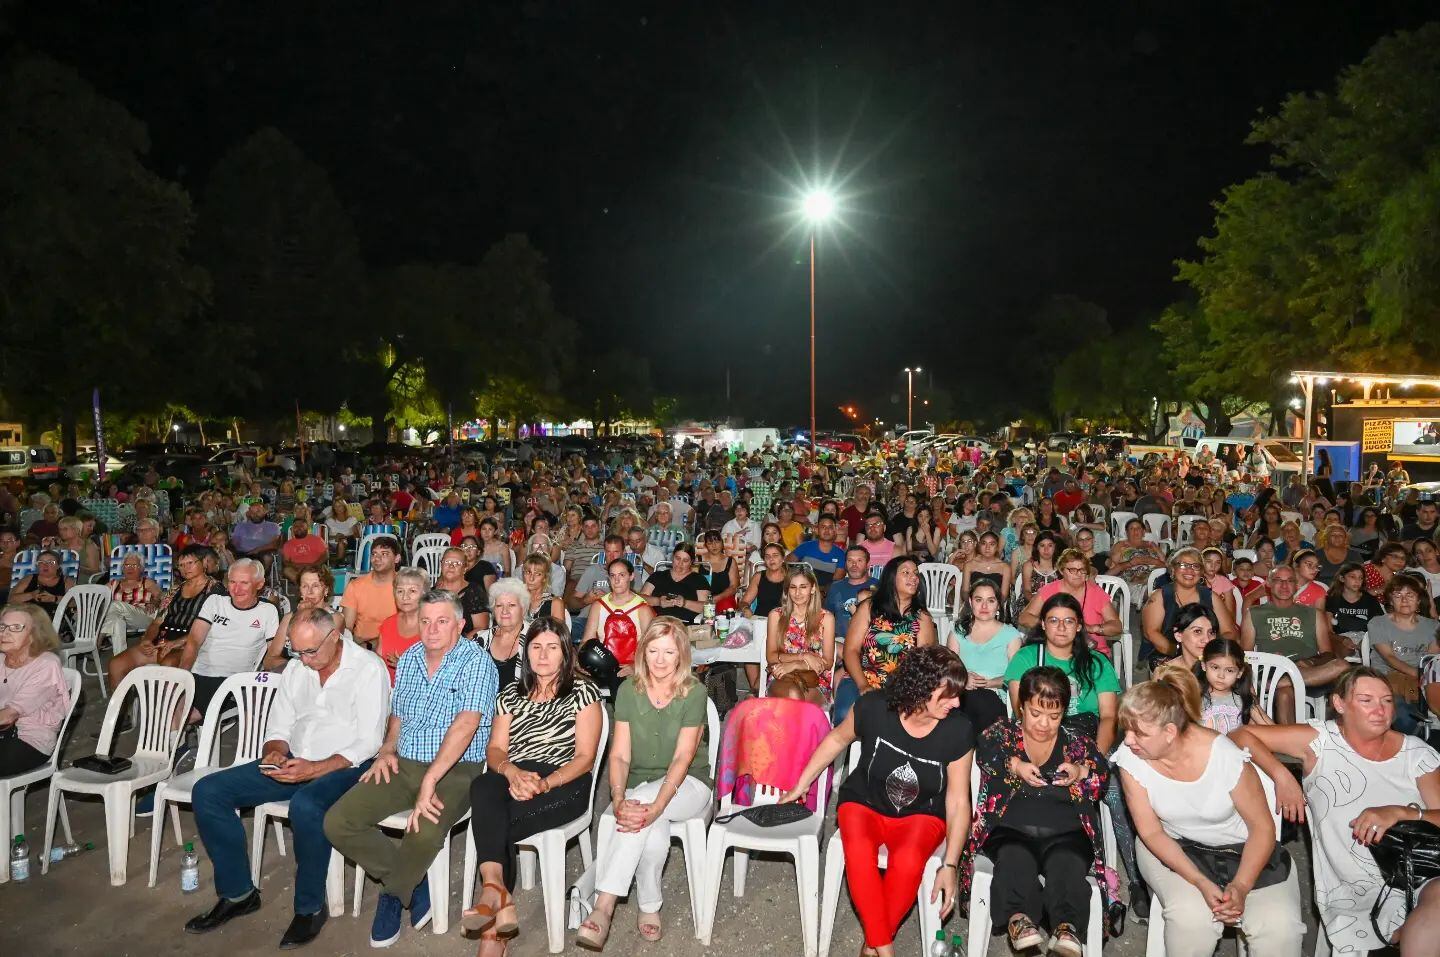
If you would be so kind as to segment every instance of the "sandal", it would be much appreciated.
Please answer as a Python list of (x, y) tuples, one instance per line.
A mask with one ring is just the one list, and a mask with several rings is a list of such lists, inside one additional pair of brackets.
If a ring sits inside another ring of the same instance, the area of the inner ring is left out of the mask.
[(514, 937), (518, 932), (518, 923), (514, 899), (503, 885), (485, 881), (481, 888), (496, 888), (500, 897), (499, 907), (492, 908), (487, 905), (480, 904), (466, 910), (461, 914), (462, 936), (471, 939), (478, 937), (493, 927), (496, 936), (504, 938)]
[(663, 936), (663, 926), (660, 922), (659, 913), (647, 914), (642, 912), (639, 916), (638, 925), (638, 932), (641, 938), (648, 942), (659, 942)]
[(602, 951), (608, 938), (613, 915), (599, 915), (598, 911), (592, 911), (581, 925), (576, 938), (576, 945), (584, 949), (596, 952)]

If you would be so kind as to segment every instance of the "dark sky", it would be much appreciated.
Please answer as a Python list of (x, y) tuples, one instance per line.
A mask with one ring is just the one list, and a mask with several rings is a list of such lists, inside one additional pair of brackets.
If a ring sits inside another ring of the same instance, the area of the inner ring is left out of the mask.
[(795, 3), (464, 2), (366, 3), (78, 2), (34, 0), (11, 11), (15, 40), (69, 63), (150, 126), (155, 168), (198, 194), (217, 157), (261, 126), (275, 125), (325, 168), (354, 218), (369, 263), (376, 268), (418, 259), (472, 261), (505, 232), (525, 232), (548, 257), (558, 303), (593, 339), (621, 335), (649, 357), (668, 390), (719, 390), (729, 364), (737, 393), (773, 396), (775, 419), (802, 419), (808, 347), (805, 250), (791, 200), (800, 182), (832, 172), (846, 193), (844, 227), (820, 238), (820, 402), (822, 421), (838, 402), (860, 402), (869, 414), (896, 417), (904, 364), (922, 363), (963, 400), (982, 388), (1025, 388), (1023, 359), (1008, 352), (1005, 339), (1043, 295), (1071, 293), (1104, 306), (1117, 327), (1144, 320), (1177, 296), (1172, 265), (1212, 223), (1211, 200), (1264, 163), (1263, 151), (1242, 145), (1250, 120), (1290, 91), (1327, 88), (1383, 34), (1424, 22), (1430, 3)]

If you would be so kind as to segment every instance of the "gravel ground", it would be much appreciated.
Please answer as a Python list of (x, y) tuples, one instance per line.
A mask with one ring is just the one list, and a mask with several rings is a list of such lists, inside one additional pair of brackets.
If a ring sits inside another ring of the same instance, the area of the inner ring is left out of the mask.
[[(0, 954), (31, 956), (90, 953), (100, 946), (109, 954), (156, 956), (202, 952), (244, 955), (273, 953), (289, 920), (294, 864), (275, 853), (273, 838), (267, 845), (261, 888), (264, 902), (260, 912), (234, 921), (203, 939), (183, 934), (185, 920), (208, 909), (214, 899), (208, 864), (202, 853), (200, 892), (186, 896), (179, 891), (180, 850), (168, 838), (162, 847), (157, 887), (147, 888), (150, 819), (140, 818), (130, 845), (127, 885), (116, 889), (108, 886), (103, 815), (99, 802), (75, 797), (68, 802), (76, 840), (95, 842), (97, 850), (55, 865), (48, 876), (40, 876), (37, 863), (29, 883), (0, 885)], [(745, 897), (733, 897), (730, 865), (725, 870), (711, 947), (705, 948), (693, 935), (683, 859), (676, 844), (665, 873), (665, 938), (661, 944), (645, 944), (635, 931), (635, 908), (625, 901), (618, 910), (607, 954), (689, 957), (702, 954), (802, 955), (803, 948), (793, 867), (786, 858), (752, 858)], [(398, 955), (456, 955), (473, 953), (476, 945), (458, 936), (459, 888), (463, 845), (456, 841), (452, 859), (451, 931), (444, 937), (408, 928), (391, 951)], [(374, 883), (367, 886), (360, 916), (332, 918), (309, 951), (316, 954), (368, 954), (368, 931), (376, 894)], [(539, 957), (547, 952), (539, 889), (518, 892), (521, 932), (508, 949), (512, 957)], [(67, 761), (93, 751), (103, 711), (92, 679), (86, 679), (86, 699), (65, 753)], [(831, 954), (858, 954), (861, 932), (847, 896), (842, 896)], [(27, 803), (27, 836), (37, 861), (43, 842), (44, 788), (31, 790)], [(1105, 947), (1110, 957), (1137, 957), (1145, 952), (1145, 928), (1131, 920), (1124, 936)], [(925, 955), (913, 912), (898, 935), (902, 955)], [(1302, 841), (1291, 845), (1300, 868), (1305, 899), (1309, 899), (1309, 869)], [(571, 845), (567, 878), (574, 880), (580, 868), (579, 855)], [(187, 839), (195, 838), (193, 818), (183, 809), (180, 816)], [(1001, 937), (990, 941), (990, 957), (1010, 953)], [(1306, 914), (1311, 930), (1304, 953), (1313, 948), (1313, 915)], [(565, 951), (581, 953), (567, 930)], [(821, 842), (827, 839), (834, 822), (833, 808)], [(133, 736), (124, 737), (121, 751), (132, 745)], [(948, 930), (965, 929), (953, 919)]]

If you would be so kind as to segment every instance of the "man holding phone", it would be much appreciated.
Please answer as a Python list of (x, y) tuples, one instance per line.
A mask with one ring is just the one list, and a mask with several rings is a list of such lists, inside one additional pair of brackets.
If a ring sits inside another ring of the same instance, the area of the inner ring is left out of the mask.
[(218, 900), (211, 910), (186, 922), (186, 933), (203, 934), (260, 907), (260, 894), (251, 881), (245, 830), (237, 812), (267, 802), (288, 800), (297, 869), (294, 896), (295, 917), (279, 943), (283, 950), (303, 945), (316, 937), (326, 921), (325, 882), (331, 847), (322, 827), (326, 811), (359, 781), (383, 742), (389, 710), (389, 676), (381, 660), (336, 629), (327, 608), (298, 611), (288, 630), (293, 658), (281, 674), (265, 676), (279, 683), (270, 712), (260, 760), (222, 770), (200, 779), (193, 791), (193, 807), (199, 831), (212, 863)]

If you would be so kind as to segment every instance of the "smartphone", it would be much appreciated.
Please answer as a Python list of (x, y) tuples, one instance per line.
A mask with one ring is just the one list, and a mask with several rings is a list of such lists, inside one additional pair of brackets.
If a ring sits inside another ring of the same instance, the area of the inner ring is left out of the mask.
[(274, 771), (280, 769), (280, 765), (274, 764), (262, 763), (258, 765), (258, 769), (262, 771)]

